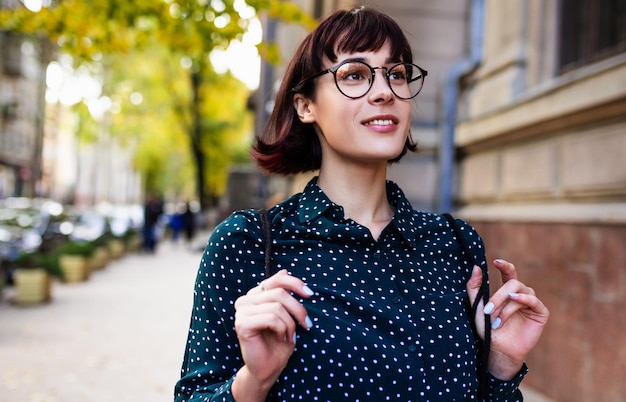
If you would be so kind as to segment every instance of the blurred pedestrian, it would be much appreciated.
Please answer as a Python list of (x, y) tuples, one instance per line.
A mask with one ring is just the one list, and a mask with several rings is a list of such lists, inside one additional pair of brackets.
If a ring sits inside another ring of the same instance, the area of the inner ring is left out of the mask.
[(185, 236), (185, 239), (188, 245), (191, 246), (195, 235), (196, 227), (196, 215), (192, 209), (190, 202), (186, 202), (184, 210), (182, 214), (182, 224)]
[(185, 228), (185, 216), (186, 212), (184, 203), (178, 203), (169, 217), (168, 223), (171, 233), (171, 239), (172, 243), (177, 243), (182, 233)]
[(143, 240), (142, 250), (149, 253), (155, 253), (158, 241), (158, 237), (157, 226), (159, 223), (160, 218), (163, 212), (163, 203), (160, 198), (153, 194), (149, 194), (146, 199), (146, 202), (144, 206), (144, 225), (142, 230)]

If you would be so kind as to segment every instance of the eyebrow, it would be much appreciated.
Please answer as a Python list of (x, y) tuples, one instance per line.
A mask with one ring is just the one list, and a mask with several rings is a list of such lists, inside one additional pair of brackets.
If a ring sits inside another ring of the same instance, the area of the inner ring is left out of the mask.
[[(349, 58), (345, 60), (339, 62), (339, 63), (350, 62), (363, 62), (369, 64), (369, 61), (364, 57), (352, 57), (354, 58)], [(385, 59), (385, 64), (399, 63), (402, 61), (389, 58)]]

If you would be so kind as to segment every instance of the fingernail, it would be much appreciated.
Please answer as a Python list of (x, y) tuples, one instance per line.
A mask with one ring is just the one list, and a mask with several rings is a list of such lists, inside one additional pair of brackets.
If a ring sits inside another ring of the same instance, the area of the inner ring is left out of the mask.
[(482, 271), (480, 267), (476, 265), (473, 268), (473, 269), (472, 273), (476, 273), (478, 271)]
[(312, 321), (309, 317), (310, 316), (306, 316), (305, 321), (306, 328), (309, 329), (313, 326), (313, 322)]
[(307, 285), (304, 285), (302, 288), (302, 289), (304, 292), (306, 294), (310, 296), (314, 295), (313, 289), (312, 291)]
[(509, 292), (509, 297), (514, 298), (516, 298), (520, 296), (519, 293), (515, 293), (511, 292), (510, 294)]
[(499, 328), (502, 322), (500, 318), (498, 316), (493, 322), (491, 327), (494, 329), (494, 330)]
[(297, 337), (295, 332), (294, 331), (293, 338), (293, 343), (295, 346), (297, 339)]
[(489, 302), (485, 305), (484, 310), (484, 314), (490, 314), (494, 311), (495, 307), (494, 303), (490, 302)]
[(494, 261), (498, 264), (504, 264), (505, 262), (505, 261), (501, 259), (497, 259)]

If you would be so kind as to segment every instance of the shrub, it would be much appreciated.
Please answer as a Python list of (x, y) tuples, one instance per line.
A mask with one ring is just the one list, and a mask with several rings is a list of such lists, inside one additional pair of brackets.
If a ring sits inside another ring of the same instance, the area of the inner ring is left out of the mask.
[(73, 255), (77, 255), (82, 256), (89, 257), (93, 255), (95, 251), (95, 247), (94, 243), (90, 242), (82, 241), (70, 241), (61, 245), (57, 250), (57, 254)]

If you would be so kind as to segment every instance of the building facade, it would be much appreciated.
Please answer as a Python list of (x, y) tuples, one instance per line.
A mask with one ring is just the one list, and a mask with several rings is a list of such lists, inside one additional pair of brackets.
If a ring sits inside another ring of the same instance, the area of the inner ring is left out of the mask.
[(11, 196), (33, 196), (38, 195), (37, 185), (41, 176), (41, 157), (42, 153), (45, 103), (44, 99), (45, 87), (45, 74), (49, 49), (46, 43), (37, 38), (8, 32), (0, 32), (0, 198)]
[(557, 401), (624, 401), (626, 386), (621, 379), (626, 375), (626, 244), (626, 2), (581, 0), (504, 1), (486, 0), (482, 50), (475, 66), (460, 77), (455, 142), (458, 159), (457, 213), (472, 223), (483, 236), (490, 258), (506, 258), (516, 263), (521, 279), (534, 288), (551, 311), (551, 318), (540, 344), (530, 357), (528, 383)]

